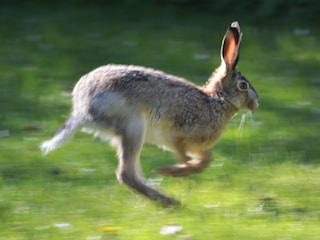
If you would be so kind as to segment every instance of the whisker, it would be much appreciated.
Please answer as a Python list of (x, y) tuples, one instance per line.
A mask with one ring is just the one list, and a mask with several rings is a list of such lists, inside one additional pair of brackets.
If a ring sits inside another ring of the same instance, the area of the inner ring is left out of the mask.
[(244, 130), (244, 129), (247, 119), (249, 120), (249, 123), (252, 123), (252, 113), (250, 110), (249, 112), (243, 113), (241, 118), (238, 130), (238, 132), (240, 136), (241, 138)]
[(239, 132), (240, 137), (242, 137), (242, 135), (246, 119), (247, 116), (246, 113), (243, 113), (242, 115), (238, 129), (238, 134)]

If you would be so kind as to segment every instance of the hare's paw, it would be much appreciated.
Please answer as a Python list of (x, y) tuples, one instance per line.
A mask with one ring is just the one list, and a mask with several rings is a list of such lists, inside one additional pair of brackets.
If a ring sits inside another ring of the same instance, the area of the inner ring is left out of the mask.
[(162, 196), (159, 198), (160, 204), (164, 207), (168, 207), (168, 208), (181, 206), (181, 202), (171, 197), (166, 196)]
[(161, 175), (175, 177), (179, 177), (188, 176), (188, 175), (197, 173), (202, 172), (204, 168), (208, 166), (210, 162), (210, 158), (206, 158), (202, 160), (199, 160), (195, 159), (185, 162), (187, 163), (183, 163), (172, 165), (166, 166), (156, 169), (156, 173), (160, 174)]
[(195, 167), (194, 165), (184, 164), (174, 164), (176, 165), (172, 165), (161, 167), (157, 169), (156, 168), (156, 173), (157, 173), (164, 176), (179, 177), (181, 177), (196, 173), (201, 172), (202, 170), (202, 168)]

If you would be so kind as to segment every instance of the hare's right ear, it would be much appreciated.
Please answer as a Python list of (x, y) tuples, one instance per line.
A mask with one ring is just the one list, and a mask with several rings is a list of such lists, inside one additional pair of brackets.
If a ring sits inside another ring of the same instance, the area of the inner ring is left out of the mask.
[(228, 70), (233, 69), (236, 67), (239, 57), (239, 50), (242, 34), (240, 31), (240, 27), (239, 23), (236, 21), (231, 24), (226, 33), (223, 39), (221, 49), (221, 59), (222, 61), (225, 65)]

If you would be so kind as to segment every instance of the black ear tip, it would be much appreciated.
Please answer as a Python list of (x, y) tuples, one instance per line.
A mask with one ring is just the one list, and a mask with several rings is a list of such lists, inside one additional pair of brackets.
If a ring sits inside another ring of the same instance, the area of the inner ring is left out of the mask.
[(231, 23), (230, 28), (233, 28), (237, 29), (237, 30), (240, 34), (240, 26), (238, 22), (239, 21), (235, 21)]
[(238, 21), (235, 21), (231, 23), (231, 27), (235, 27), (239, 26), (239, 25)]

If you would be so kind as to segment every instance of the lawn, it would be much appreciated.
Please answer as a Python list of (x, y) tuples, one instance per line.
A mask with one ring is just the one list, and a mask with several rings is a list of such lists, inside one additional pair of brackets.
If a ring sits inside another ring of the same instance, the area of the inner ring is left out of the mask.
[[(320, 235), (320, 104), (319, 97), (320, 83), (319, 64), (320, 58), (319, 29), (316, 24), (301, 23), (297, 20), (276, 23), (272, 21), (264, 23), (242, 16), (236, 17), (202, 14), (188, 10), (169, 7), (147, 8), (136, 11), (125, 11), (118, 6), (31, 5), (11, 5), (0, 7), (0, 73), (0, 239), (60, 239), (104, 240), (109, 239), (258, 239), (318, 239)], [(215, 159), (210, 167), (200, 174), (176, 179), (159, 177), (151, 170), (174, 161), (172, 154), (146, 144), (141, 157), (145, 175), (163, 191), (182, 201), (182, 207), (166, 209), (132, 192), (117, 182), (114, 174), (117, 164), (114, 150), (105, 143), (84, 133), (78, 133), (73, 141), (44, 158), (37, 146), (51, 136), (69, 114), (71, 104), (70, 93), (74, 84), (80, 76), (96, 67), (109, 63), (118, 63), (148, 66), (187, 78), (199, 85), (203, 84), (220, 61), (219, 51), (221, 40), (227, 26), (234, 20), (238, 20), (244, 33), (239, 68), (259, 92), (261, 105), (239, 130), (242, 114), (234, 118), (220, 141), (213, 149)], [(166, 235), (171, 228), (178, 232)]]

